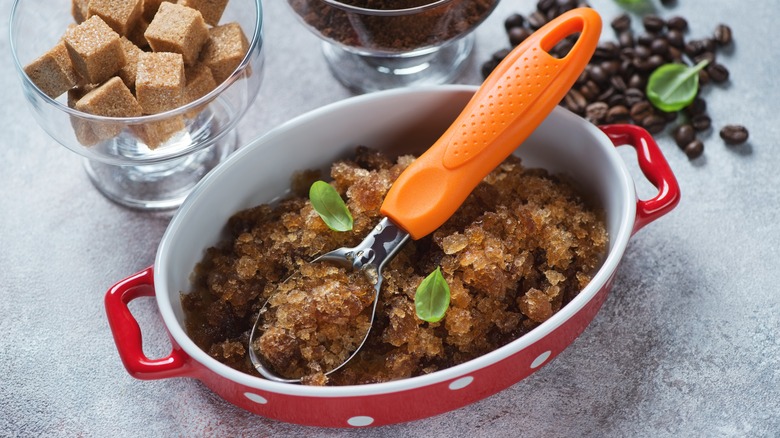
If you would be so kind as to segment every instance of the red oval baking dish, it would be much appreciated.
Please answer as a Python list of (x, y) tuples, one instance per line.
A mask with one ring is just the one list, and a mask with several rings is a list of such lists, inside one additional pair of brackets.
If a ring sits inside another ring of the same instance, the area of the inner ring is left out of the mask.
[[(607, 296), (630, 237), (646, 225), (672, 210), (679, 201), (679, 188), (673, 174), (652, 137), (641, 128), (631, 125), (596, 126), (560, 107), (555, 109), (516, 151), (526, 167), (540, 167), (572, 178), (604, 207), (609, 241), (607, 258), (588, 286), (559, 312), (527, 334), (506, 345), (474, 360), (426, 375), (386, 383), (335, 387), (313, 387), (273, 382), (237, 371), (211, 358), (187, 336), (179, 293), (188, 291), (190, 274), (205, 250), (219, 241), (229, 217), (239, 210), (277, 199), (288, 191), (291, 174), (301, 169), (324, 168), (362, 144), (394, 154), (424, 151), (452, 122), (477, 89), (471, 86), (449, 85), (433, 87), (384, 91), (346, 99), (299, 116), (240, 149), (201, 181), (173, 218), (159, 245), (154, 265), (119, 282), (106, 293), (105, 301), (108, 317), (121, 360), (131, 375), (139, 379), (196, 378), (232, 404), (263, 416), (297, 424), (333, 427), (377, 426), (420, 419), (460, 408), (517, 383), (559, 355), (591, 322)], [(143, 296), (154, 296), (173, 345), (171, 353), (163, 358), (147, 358), (143, 352), (140, 327), (128, 309), (128, 302)], [(638, 199), (633, 179), (615, 146), (634, 147), (641, 172), (658, 190), (651, 199)]]

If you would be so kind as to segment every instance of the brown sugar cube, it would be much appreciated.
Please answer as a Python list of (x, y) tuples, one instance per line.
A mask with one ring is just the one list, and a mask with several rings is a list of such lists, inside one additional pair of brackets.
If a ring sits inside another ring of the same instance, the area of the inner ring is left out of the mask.
[(140, 54), (137, 67), (136, 86), (136, 96), (145, 114), (154, 114), (174, 109), (182, 105), (185, 82), (184, 64), (182, 55), (175, 53), (145, 53)]
[(145, 32), (148, 27), (149, 23), (143, 16), (136, 23), (136, 25), (130, 30), (126, 36), (128, 40), (135, 44), (138, 48), (145, 49), (149, 48), (149, 44), (144, 35)]
[[(74, 106), (76, 110), (95, 115), (107, 117), (138, 117), (142, 115), (142, 109), (129, 89), (119, 77), (114, 77), (99, 86), (91, 90), (78, 100)], [(93, 134), (100, 141), (114, 137), (122, 131), (123, 124), (114, 122), (88, 122)]]
[(89, 4), (89, 0), (72, 0), (71, 11), (73, 17), (77, 24), (81, 23), (87, 19), (89, 15), (88, 10)]
[(201, 49), (209, 37), (209, 30), (200, 12), (188, 7), (172, 3), (165, 2), (160, 5), (157, 13), (144, 34), (151, 48), (156, 52), (170, 52), (182, 54), (185, 65), (194, 65), (197, 61)]
[(132, 127), (132, 132), (144, 143), (151, 149), (154, 149), (170, 139), (176, 134), (184, 130), (185, 125), (183, 116), (179, 115), (166, 119), (160, 121), (143, 123)]
[(211, 70), (205, 64), (199, 64), (185, 70), (186, 83), (184, 95), (184, 104), (192, 102), (207, 94), (216, 88), (217, 84), (213, 77)]
[(88, 15), (90, 17), (96, 15), (102, 18), (113, 30), (121, 35), (126, 35), (135, 25), (142, 13), (142, 5), (141, 0), (89, 0)]
[(206, 23), (212, 26), (217, 26), (227, 5), (228, 0), (178, 0), (178, 4), (192, 8), (200, 11)]
[[(185, 69), (186, 84), (184, 92), (184, 100), (183, 104), (188, 104), (204, 96), (216, 88), (217, 84), (213, 77), (210, 68), (203, 64), (199, 64)], [(187, 117), (192, 118), (196, 117), (204, 107), (201, 106), (187, 113)]]
[(114, 31), (98, 16), (93, 16), (77, 26), (68, 29), (63, 38), (70, 58), (77, 73), (89, 83), (100, 83), (112, 77), (125, 63), (124, 51), (120, 42), (120, 36)]
[(247, 52), (249, 45), (248, 41), (243, 31), (238, 23), (229, 23), (224, 25), (219, 26), (209, 29), (209, 39), (205, 46), (201, 55), (201, 61), (208, 65), (211, 70), (215, 80), (218, 84), (227, 79), (238, 66), (245, 56)]
[(175, 3), (177, 0), (142, 0), (143, 17), (147, 22), (151, 22), (158, 10), (160, 5), (164, 2), (168, 2)]
[(120, 41), (125, 52), (126, 64), (118, 71), (118, 75), (123, 81), (128, 88), (132, 90), (135, 89), (136, 76), (137, 72), (137, 65), (139, 57), (144, 52), (125, 37), (121, 37)]
[(61, 95), (76, 85), (79, 79), (78, 75), (75, 70), (68, 55), (64, 42), (60, 42), (50, 50), (40, 57), (24, 67), (24, 71), (33, 83), (44, 93), (50, 97), (55, 98)]
[[(95, 144), (102, 140), (95, 134), (92, 128), (92, 123), (76, 116), (70, 116), (70, 120), (76, 137), (80, 144), (86, 146), (90, 146)], [(84, 96), (90, 91), (96, 87), (92, 85), (86, 85), (82, 86), (78, 86), (70, 89), (67, 94), (67, 102), (69, 107), (75, 108), (76, 102)]]

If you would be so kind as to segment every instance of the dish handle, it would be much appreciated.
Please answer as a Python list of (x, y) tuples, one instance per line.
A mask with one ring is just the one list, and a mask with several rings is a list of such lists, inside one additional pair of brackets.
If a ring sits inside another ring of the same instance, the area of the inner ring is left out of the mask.
[(137, 298), (155, 296), (153, 277), (153, 268), (150, 267), (120, 281), (108, 290), (105, 297), (105, 305), (109, 324), (121, 359), (129, 374), (138, 379), (149, 380), (190, 376), (192, 370), (190, 357), (174, 343), (171, 353), (166, 357), (158, 359), (150, 359), (143, 353), (142, 333), (138, 323), (130, 311), (128, 306), (130, 302)]
[(636, 216), (632, 234), (637, 232), (646, 225), (669, 212), (680, 202), (680, 189), (677, 181), (669, 165), (651, 134), (639, 126), (626, 124), (613, 124), (599, 127), (610, 139), (615, 146), (627, 145), (635, 148), (639, 166), (644, 175), (658, 190), (658, 194), (650, 199), (637, 201)]

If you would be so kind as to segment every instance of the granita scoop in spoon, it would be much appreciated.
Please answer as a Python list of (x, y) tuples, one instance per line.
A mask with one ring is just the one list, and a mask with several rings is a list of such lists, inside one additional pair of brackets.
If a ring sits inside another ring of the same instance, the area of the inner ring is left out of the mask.
[[(416, 240), (430, 234), (450, 218), (481, 180), (513, 152), (535, 129), (564, 97), (588, 63), (596, 48), (601, 31), (601, 18), (591, 8), (578, 8), (565, 13), (543, 26), (510, 52), (485, 81), (450, 127), (426, 152), (415, 160), (395, 181), (386, 196), (380, 210), (383, 217), (358, 246), (331, 251), (300, 267), (300, 271), (283, 282), (264, 304), (250, 333), (248, 351), (252, 364), (262, 376), (270, 380), (287, 383), (319, 383), (312, 376), (324, 377), (340, 369), (355, 356), (366, 341), (375, 317), (384, 267), (410, 238)], [(565, 38), (578, 33), (577, 41), (563, 58), (557, 58), (548, 53)]]

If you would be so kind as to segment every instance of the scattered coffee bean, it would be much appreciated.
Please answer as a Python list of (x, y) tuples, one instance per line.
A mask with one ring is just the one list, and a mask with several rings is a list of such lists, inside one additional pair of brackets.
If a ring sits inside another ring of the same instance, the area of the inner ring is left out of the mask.
[(693, 159), (697, 158), (703, 154), (704, 148), (703, 142), (697, 139), (691, 142), (683, 148), (686, 155), (689, 159)]
[(642, 20), (644, 28), (649, 32), (654, 33), (659, 33), (665, 28), (666, 24), (664, 20), (660, 16), (653, 14), (645, 15)]
[(629, 30), (631, 27), (631, 18), (627, 13), (623, 13), (618, 16), (611, 21), (611, 26), (613, 30), (619, 33)]
[(534, 11), (528, 18), (528, 24), (532, 30), (537, 30), (547, 23), (547, 19), (544, 14), (538, 11)]
[(710, 63), (705, 69), (711, 80), (716, 83), (723, 83), (729, 80), (729, 72), (727, 68), (721, 64), (717, 63)]
[(713, 38), (719, 46), (726, 46), (732, 43), (732, 32), (730, 27), (724, 24), (719, 24), (716, 28), (714, 32)]
[(690, 143), (696, 139), (696, 133), (692, 125), (688, 124), (683, 124), (674, 129), (673, 133), (673, 137), (676, 143), (680, 148), (684, 148)]
[(621, 105), (615, 105), (608, 109), (605, 121), (609, 124), (626, 123), (630, 120), (630, 116), (629, 111), (625, 106)]
[(686, 19), (682, 17), (678, 16), (674, 16), (667, 20), (667, 27), (672, 30), (683, 32), (688, 29), (688, 23)]
[(725, 125), (720, 131), (720, 136), (727, 144), (732, 145), (742, 144), (742, 143), (746, 142), (749, 136), (748, 130), (742, 125)]
[[(589, 64), (560, 104), (593, 123), (633, 123), (643, 127), (653, 135), (663, 133), (668, 125), (680, 124), (670, 132), (676, 144), (692, 159), (703, 154), (704, 145), (696, 134), (711, 129), (712, 121), (707, 112), (706, 102), (700, 95), (683, 111), (666, 113), (655, 108), (648, 100), (644, 92), (650, 74), (661, 65), (672, 62), (682, 63), (691, 66), (706, 59), (709, 65), (699, 72), (699, 87), (704, 87), (711, 83), (722, 83), (729, 80), (729, 70), (716, 60), (719, 48), (732, 44), (732, 31), (726, 24), (718, 24), (711, 37), (688, 39), (689, 24), (685, 17), (675, 16), (665, 19), (659, 14), (648, 14), (642, 17), (642, 33), (636, 36), (632, 29), (632, 16), (623, 12), (610, 22), (615, 35), (614, 41), (602, 41), (598, 46)], [(511, 47), (519, 44), (538, 28), (563, 13), (576, 7), (590, 7), (585, 0), (538, 0), (535, 9), (527, 15), (511, 14), (504, 22)], [(747, 130), (741, 131), (731, 125), (720, 134), (728, 144), (737, 144), (747, 140)], [(506, 53), (498, 50), (482, 67), (482, 73), (486, 78)], [(557, 57), (565, 56), (577, 37), (570, 37), (552, 49), (551, 54)], [(660, 0), (663, 5), (675, 4), (675, 0)]]
[(508, 33), (509, 42), (513, 47), (518, 45), (528, 38), (532, 33), (532, 31), (526, 28), (520, 27), (513, 27)]
[(585, 110), (585, 118), (589, 121), (594, 124), (600, 124), (604, 122), (607, 114), (608, 109), (608, 105), (603, 102), (595, 102), (588, 105)]
[(651, 134), (657, 134), (663, 131), (666, 125), (666, 121), (663, 117), (656, 115), (651, 115), (641, 120), (640, 125), (645, 129)]
[(696, 131), (700, 132), (708, 130), (711, 126), (711, 119), (708, 115), (704, 114), (699, 114), (692, 117), (691, 120), (691, 124)]
[(697, 96), (689, 106), (685, 108), (686, 113), (691, 117), (702, 114), (706, 113), (707, 105), (705, 100)]
[(523, 27), (525, 23), (525, 18), (521, 15), (517, 13), (512, 14), (505, 19), (504, 24), (506, 31), (509, 32), (512, 28)]

